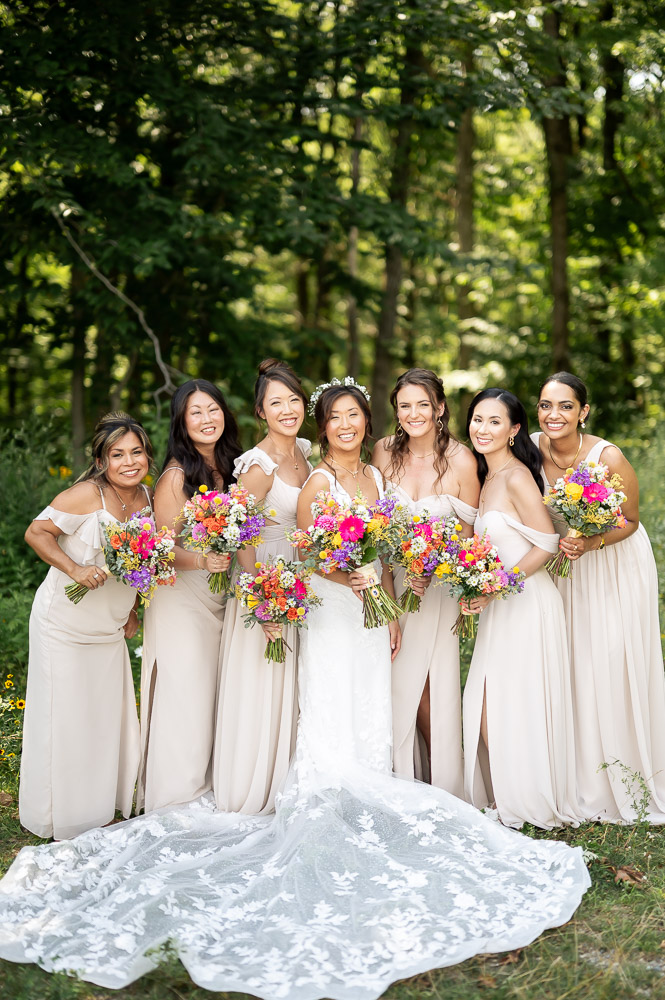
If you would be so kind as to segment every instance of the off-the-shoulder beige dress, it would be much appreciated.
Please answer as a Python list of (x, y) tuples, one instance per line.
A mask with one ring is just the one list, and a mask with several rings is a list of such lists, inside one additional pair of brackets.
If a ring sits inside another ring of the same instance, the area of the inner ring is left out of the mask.
[[(641, 523), (636, 532), (620, 542), (586, 553), (572, 564), (569, 578), (554, 578), (563, 602), (571, 667), (576, 742), (578, 791), (585, 818), (610, 822), (635, 822), (638, 817), (637, 807), (645, 789), (648, 801), (643, 804), (652, 823), (665, 823), (665, 680), (659, 622), (657, 569), (648, 535)], [(611, 443), (600, 439), (587, 455), (587, 461), (602, 462), (602, 452)], [(565, 535), (568, 528), (563, 520), (553, 518), (556, 530)], [(532, 436), (538, 443), (540, 431)]]
[(145, 612), (141, 686), (141, 732), (142, 754), (137, 793), (137, 809), (151, 810), (194, 800), (212, 788), (212, 749), (220, 654), (227, 596), (210, 592), (207, 570), (186, 570), (178, 573), (174, 586), (160, 587)]
[[(64, 588), (73, 581), (53, 566), (36, 593), (30, 618), (30, 649), (20, 777), (19, 810), (21, 824), (41, 838), (67, 839), (113, 820), (117, 808), (126, 817), (130, 816), (139, 759), (139, 729), (129, 656), (123, 630), (135, 601), (136, 591), (109, 576), (102, 588), (88, 592), (76, 606), (66, 597)], [(79, 566), (103, 566), (105, 562), (100, 535), (100, 523), (115, 520), (105, 508), (83, 515), (69, 514), (47, 506), (35, 520), (49, 520), (63, 532), (57, 543)]]
[[(295, 744), (297, 716), (297, 663), (298, 635), (294, 628), (286, 628), (285, 637), (289, 648), (284, 665), (265, 660), (265, 635), (260, 627), (245, 628), (240, 605), (234, 601), (229, 603), (222, 655), (214, 753), (213, 788), (218, 810), (258, 814), (273, 810), (276, 794), (286, 777)], [(285, 531), (295, 526), (299, 488), (285, 483), (277, 473), (278, 467), (262, 449), (253, 448), (236, 459), (235, 473), (238, 478), (256, 464), (267, 475), (273, 475), (273, 482), (265, 500), (266, 509), (274, 509), (275, 515), (262, 531), (263, 542), (257, 548), (257, 561), (269, 561), (278, 555), (294, 560), (294, 549), (285, 536)], [(311, 450), (310, 442), (297, 438), (297, 445), (307, 460)]]
[[(461, 693), (458, 637), (451, 632), (459, 611), (457, 601), (449, 595), (447, 588), (433, 582), (425, 592), (419, 612), (405, 615), (402, 619), (402, 647), (392, 666), (393, 740), (393, 765), (395, 773), (405, 778), (428, 778), (432, 783), (459, 797), (464, 797), (462, 741)], [(433, 517), (447, 517), (454, 514), (464, 523), (473, 525), (477, 510), (458, 498), (445, 494), (428, 496), (415, 501), (399, 486), (389, 483), (389, 488), (413, 514), (427, 512)], [(423, 690), (429, 675), (430, 687), (431, 761), (422, 760), (423, 748), (417, 738), (416, 717)]]
[[(561, 599), (544, 566), (526, 579), (523, 593), (492, 601), (480, 615), (476, 643), (463, 698), (463, 721), (465, 756), (465, 790), (467, 799), (479, 808), (495, 803), (503, 824), (518, 827), (527, 822), (545, 829), (564, 824), (576, 825), (582, 818), (576, 795), (574, 731), (570, 674), (565, 635), (565, 621)], [(476, 520), (475, 529), (479, 534), (486, 530), (506, 567), (513, 568), (534, 545), (549, 552), (556, 551), (558, 536), (537, 531), (499, 510), (488, 510)], [(480, 733), (483, 697), (486, 701), (489, 753), (488, 757)]]

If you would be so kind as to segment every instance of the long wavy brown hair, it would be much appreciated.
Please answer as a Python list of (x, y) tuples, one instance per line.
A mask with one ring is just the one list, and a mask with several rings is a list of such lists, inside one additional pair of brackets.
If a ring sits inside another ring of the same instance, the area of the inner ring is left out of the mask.
[[(409, 449), (409, 436), (402, 427), (397, 416), (397, 396), (401, 389), (409, 385), (415, 385), (424, 389), (435, 413), (439, 406), (447, 403), (442, 380), (431, 370), (419, 368), (412, 368), (400, 375), (389, 398), (395, 414), (396, 427), (391, 440), (386, 449), (390, 457), (390, 466), (386, 477), (398, 481), (404, 466), (407, 453)], [(435, 418), (434, 467), (436, 474), (435, 486), (440, 483), (448, 468), (447, 454), (451, 441), (457, 440), (449, 430), (449, 414), (447, 404), (440, 417)]]

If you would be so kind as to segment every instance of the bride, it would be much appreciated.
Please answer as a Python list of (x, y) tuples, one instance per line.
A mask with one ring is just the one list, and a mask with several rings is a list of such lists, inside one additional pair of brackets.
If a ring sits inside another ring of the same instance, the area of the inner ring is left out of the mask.
[[(120, 989), (154, 967), (166, 945), (175, 950), (197, 984), (210, 990), (247, 992), (261, 998), (372, 1000), (394, 980), (461, 961), (475, 954), (523, 947), (544, 930), (568, 921), (590, 882), (580, 851), (555, 842), (534, 841), (500, 825), (441, 789), (390, 776), (390, 660), (398, 642), (397, 629), (363, 629), (361, 602), (346, 581), (316, 578), (323, 605), (313, 611), (300, 656), (300, 716), (295, 760), (273, 817), (217, 813), (209, 796), (184, 806), (154, 812), (112, 827), (90, 831), (71, 841), (23, 849), (0, 885), (0, 956), (15, 961), (32, 961), (49, 970), (66, 970), (98, 985)], [(368, 498), (381, 489), (380, 475), (361, 461), (362, 444), (370, 430), (366, 390), (347, 378), (343, 386), (326, 385), (315, 391), (315, 414), (325, 458), (310, 480), (344, 502), (357, 483)]]

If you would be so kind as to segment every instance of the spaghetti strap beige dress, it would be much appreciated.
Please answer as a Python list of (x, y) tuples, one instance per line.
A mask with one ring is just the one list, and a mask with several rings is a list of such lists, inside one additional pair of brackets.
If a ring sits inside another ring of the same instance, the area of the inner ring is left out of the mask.
[[(523, 593), (491, 602), (480, 615), (474, 652), (464, 693), (463, 714), (465, 757), (465, 788), (467, 799), (480, 808), (495, 804), (503, 824), (519, 828), (526, 822), (547, 829), (564, 824), (578, 825), (582, 817), (576, 794), (573, 710), (562, 601), (544, 566), (526, 579)], [(505, 566), (514, 567), (534, 545), (546, 551), (556, 551), (558, 536), (537, 531), (499, 510), (488, 510), (476, 520), (476, 532), (487, 531)], [(480, 732), (483, 696), (486, 700), (489, 753), (485, 749)]]
[(141, 733), (142, 753), (137, 794), (137, 810), (143, 808), (147, 811), (191, 801), (210, 790), (212, 785), (212, 753), (219, 661), (227, 595), (211, 593), (208, 583), (208, 574), (204, 569), (178, 572), (174, 587), (159, 587), (145, 613), (141, 684)]
[[(433, 582), (426, 590), (419, 612), (406, 615), (402, 618), (402, 647), (392, 666), (393, 766), (395, 773), (404, 778), (429, 778), (431, 783), (459, 797), (464, 798), (461, 698), (458, 637), (450, 631), (458, 615), (458, 605), (445, 588)], [(458, 498), (447, 494), (428, 496), (415, 501), (399, 486), (391, 483), (388, 488), (412, 514), (428, 512), (432, 517), (447, 517), (454, 514), (464, 523), (473, 525), (477, 510)], [(425, 749), (417, 738), (416, 716), (428, 675), (430, 684), (431, 756), (428, 767)]]
[[(284, 665), (268, 662), (264, 656), (266, 640), (260, 627), (245, 628), (240, 604), (234, 600), (228, 607), (222, 655), (214, 750), (213, 786), (217, 808), (222, 811), (261, 814), (274, 810), (275, 797), (286, 777), (295, 744), (297, 716), (297, 665), (298, 635), (296, 629), (288, 628), (285, 635), (289, 648)], [(257, 561), (269, 561), (279, 555), (292, 561), (295, 551), (285, 536), (285, 531), (295, 526), (297, 505), (300, 489), (284, 482), (277, 473), (278, 466), (262, 449), (253, 448), (236, 459), (235, 473), (238, 478), (256, 464), (267, 475), (273, 475), (273, 482), (265, 500), (266, 508), (275, 510), (275, 515), (262, 531), (263, 542), (257, 547)], [(310, 442), (297, 438), (297, 445), (307, 460), (311, 452)]]
[[(587, 553), (571, 564), (570, 578), (554, 578), (563, 602), (571, 667), (577, 758), (578, 794), (587, 819), (614, 822), (636, 822), (641, 800), (651, 823), (665, 823), (665, 680), (659, 622), (657, 569), (648, 535), (641, 523), (636, 532), (620, 542)], [(602, 451), (611, 443), (600, 439), (589, 452), (586, 461), (602, 462)], [(566, 524), (557, 518), (555, 528), (565, 535)], [(532, 435), (537, 443), (541, 432)]]
[[(39, 837), (63, 840), (112, 821), (117, 808), (126, 818), (130, 815), (139, 760), (139, 729), (129, 655), (123, 629), (136, 599), (136, 591), (109, 575), (103, 587), (88, 593), (76, 606), (65, 596), (65, 587), (72, 579), (52, 566), (35, 595), (29, 626), (30, 644), (19, 797), (20, 823)], [(99, 524), (115, 520), (106, 509), (101, 489), (102, 509), (82, 515), (66, 513), (47, 506), (35, 519), (52, 521), (62, 532), (57, 544), (81, 566), (105, 566)]]

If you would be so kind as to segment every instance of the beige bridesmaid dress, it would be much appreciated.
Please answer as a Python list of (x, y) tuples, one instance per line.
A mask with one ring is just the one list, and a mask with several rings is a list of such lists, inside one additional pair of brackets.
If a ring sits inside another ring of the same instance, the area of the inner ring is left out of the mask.
[[(236, 600), (229, 604), (222, 655), (214, 753), (213, 787), (217, 808), (222, 811), (261, 814), (274, 810), (275, 797), (287, 774), (295, 743), (297, 716), (297, 660), (298, 636), (295, 628), (286, 628), (285, 636), (288, 647), (285, 664), (269, 663), (264, 656), (266, 641), (261, 627), (246, 628), (242, 617), (245, 611)], [(277, 473), (278, 466), (262, 449), (253, 448), (236, 459), (235, 474), (237, 478), (257, 464), (266, 475), (273, 475), (273, 482), (265, 500), (266, 508), (275, 510), (275, 515), (262, 531), (263, 542), (257, 548), (257, 561), (266, 562), (279, 555), (294, 560), (294, 549), (285, 536), (285, 531), (295, 526), (297, 505), (300, 489), (284, 482)], [(297, 438), (297, 444), (306, 460), (311, 452), (310, 442)]]
[(219, 662), (227, 596), (210, 592), (207, 570), (178, 571), (175, 586), (159, 587), (145, 613), (141, 684), (141, 731), (142, 755), (137, 793), (137, 810), (144, 808), (146, 812), (158, 808), (192, 801), (212, 788), (212, 754)]
[[(63, 840), (112, 821), (118, 808), (126, 818), (130, 815), (139, 760), (139, 729), (129, 655), (123, 629), (135, 601), (137, 592), (109, 575), (103, 587), (88, 593), (76, 606), (66, 597), (64, 588), (72, 579), (52, 566), (35, 595), (29, 624), (30, 648), (20, 776), (19, 811), (21, 824), (39, 837)], [(69, 514), (48, 506), (35, 519), (49, 520), (64, 532), (57, 539), (63, 551), (81, 566), (105, 566), (99, 524), (116, 520), (106, 510), (101, 489), (103, 509), (84, 515)]]
[[(523, 593), (492, 601), (480, 615), (475, 647), (463, 698), (466, 798), (479, 808), (496, 805), (503, 824), (519, 828), (526, 822), (547, 829), (564, 824), (577, 825), (583, 817), (576, 796), (573, 710), (562, 601), (544, 566), (526, 579)], [(476, 519), (475, 532), (487, 531), (505, 566), (511, 567), (518, 564), (534, 545), (547, 551), (556, 551), (559, 536), (538, 532), (499, 510), (489, 510)], [(480, 732), (483, 697), (486, 701), (489, 753), (484, 746)]]
[[(432, 582), (421, 601), (420, 611), (402, 617), (402, 647), (392, 666), (393, 744), (393, 766), (395, 773), (404, 778), (428, 778), (431, 783), (461, 798), (464, 794), (461, 697), (458, 638), (451, 631), (458, 614), (458, 604), (445, 587)], [(412, 514), (427, 512), (433, 517), (447, 517), (454, 514), (463, 522), (472, 526), (478, 511), (458, 498), (445, 494), (428, 496), (415, 501), (398, 485), (389, 483), (389, 488)], [(431, 757), (428, 765), (425, 748), (418, 736), (416, 721), (419, 704), (428, 675), (430, 685)]]
[[(576, 743), (578, 792), (586, 819), (614, 822), (636, 822), (643, 781), (650, 797), (646, 808), (651, 823), (665, 823), (665, 678), (660, 637), (657, 569), (648, 535), (641, 523), (636, 532), (618, 543), (587, 553), (571, 564), (570, 578), (554, 578), (563, 600), (571, 667)], [(594, 445), (585, 460), (601, 463), (603, 449), (611, 444), (603, 439)], [(568, 527), (558, 518), (554, 527), (564, 535)], [(611, 764), (610, 768), (598, 770), (603, 763)], [(532, 435), (537, 443), (541, 433)]]

